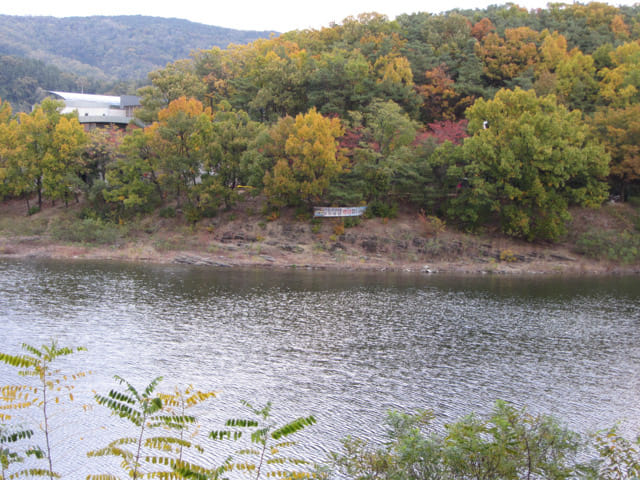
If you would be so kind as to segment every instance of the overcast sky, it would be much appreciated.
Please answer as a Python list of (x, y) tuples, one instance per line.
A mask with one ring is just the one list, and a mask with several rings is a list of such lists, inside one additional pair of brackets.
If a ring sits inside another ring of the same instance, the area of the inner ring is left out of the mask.
[[(59, 17), (101, 15), (144, 15), (181, 18), (211, 25), (244, 30), (272, 30), (283, 32), (296, 29), (319, 28), (335, 23), (339, 23), (348, 16), (373, 11), (385, 14), (391, 19), (402, 13), (411, 13), (422, 11), (437, 13), (455, 8), (483, 8), (492, 4), (500, 4), (505, 2), (493, 0), (450, 0), (446, 1), (390, 0), (321, 0), (317, 1), (291, 0), (265, 0), (257, 1), (235, 0), (122, 0), (89, 1), (84, 0), (1, 0), (0, 14), (15, 15), (49, 15)], [(528, 8), (545, 7), (549, 0), (523, 0), (514, 2)], [(636, 1), (625, 0), (621, 3), (617, 1), (608, 2), (614, 5), (626, 4), (631, 5)]]

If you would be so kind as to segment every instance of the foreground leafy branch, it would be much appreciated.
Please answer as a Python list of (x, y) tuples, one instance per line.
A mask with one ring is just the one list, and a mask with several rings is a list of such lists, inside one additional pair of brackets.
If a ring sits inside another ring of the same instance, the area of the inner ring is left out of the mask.
[(225, 423), (225, 429), (210, 431), (209, 437), (214, 441), (239, 443), (243, 446), (234, 451), (239, 460), (229, 457), (220, 467), (214, 468), (197, 467), (193, 471), (186, 468), (178, 470), (184, 477), (201, 480), (210, 479), (218, 479), (224, 474), (232, 471), (236, 471), (256, 480), (266, 471), (266, 476), (285, 478), (309, 478), (315, 475), (310, 471), (311, 463), (305, 460), (287, 454), (297, 443), (292, 437), (303, 429), (316, 423), (314, 416), (301, 417), (279, 426), (271, 417), (271, 402), (260, 408), (255, 407), (243, 400), (242, 404), (251, 412), (249, 417), (228, 419)]
[[(212, 392), (201, 392), (190, 387), (184, 392), (177, 391), (172, 394), (164, 394), (154, 393), (162, 377), (154, 378), (141, 393), (131, 384), (121, 377), (115, 376), (116, 381), (125, 387), (124, 392), (112, 390), (105, 396), (96, 393), (95, 398), (97, 403), (110, 409), (113, 414), (133, 424), (135, 436), (116, 439), (103, 448), (88, 452), (89, 457), (113, 456), (121, 459), (121, 466), (129, 478), (179, 478), (178, 474), (171, 472), (183, 465), (182, 455), (185, 448), (193, 449), (200, 454), (204, 452), (202, 447), (184, 438), (189, 426), (196, 423), (195, 416), (185, 414), (186, 409), (196, 405), (216, 395)], [(88, 475), (88, 479), (94, 480), (117, 479), (115, 475)]]
[[(5, 421), (11, 419), (12, 412), (33, 408), (40, 410), (42, 421), (40, 427), (44, 435), (45, 443), (44, 453), (37, 447), (28, 448), (27, 452), (46, 460), (48, 469), (32, 469), (27, 474), (31, 476), (47, 476), (52, 479), (60, 476), (54, 471), (51, 444), (52, 429), (50, 423), (52, 406), (68, 400), (73, 401), (74, 382), (86, 376), (88, 372), (80, 372), (70, 375), (63, 374), (59, 369), (53, 367), (53, 363), (58, 359), (87, 349), (80, 347), (59, 347), (56, 342), (52, 340), (51, 344), (46, 344), (39, 348), (23, 343), (22, 348), (27, 352), (20, 355), (12, 355), (0, 352), (0, 361), (17, 369), (20, 376), (35, 379), (32, 383), (6, 386), (0, 389), (0, 398), (2, 402), (0, 413), (0, 420)], [(21, 430), (19, 436), (26, 437), (29, 431), (28, 438), (32, 435), (32, 430)], [(20, 457), (7, 455), (7, 466), (9, 457), (15, 462), (19, 461)], [(14, 433), (8, 436), (6, 441), (17, 440)]]
[[(389, 412), (387, 442), (378, 447), (358, 438), (345, 438), (341, 452), (333, 453), (328, 465), (318, 466), (298, 456), (296, 435), (317, 422), (314, 416), (304, 416), (282, 424), (272, 418), (270, 402), (259, 408), (242, 401), (249, 414), (225, 420), (223, 428), (209, 432), (208, 438), (233, 452), (218, 465), (201, 465), (205, 448), (197, 443), (200, 426), (191, 411), (217, 395), (192, 387), (165, 393), (155, 392), (163, 377), (154, 378), (141, 392), (124, 378), (115, 376), (122, 389), (111, 389), (107, 395), (95, 394), (95, 401), (128, 422), (130, 428), (126, 436), (114, 440), (102, 448), (88, 452), (88, 457), (114, 457), (120, 460), (124, 478), (147, 478), (213, 480), (246, 476), (252, 480), (264, 477), (297, 478), (325, 478), (330, 475), (357, 480), (558, 480), (571, 479), (594, 480), (623, 480), (640, 478), (640, 436), (632, 442), (621, 436), (615, 427), (586, 437), (573, 432), (548, 415), (534, 415), (507, 402), (497, 401), (489, 415), (470, 414), (437, 430), (431, 426), (435, 416), (429, 410), (413, 414)], [(0, 361), (19, 369), (20, 375), (35, 378), (34, 384), (0, 386), (0, 480), (38, 477), (61, 478), (54, 470), (49, 439), (51, 406), (65, 399), (73, 399), (73, 381), (85, 374), (66, 376), (50, 366), (56, 359), (83, 349), (60, 348), (53, 342), (40, 348), (24, 345), (25, 355), (0, 354)], [(46, 449), (31, 443), (35, 436), (34, 429), (22, 426), (16, 413), (36, 407), (41, 413)], [(87, 475), (88, 480), (115, 480), (122, 477), (111, 473)], [(36, 462), (27, 468), (20, 469), (27, 456), (47, 461), (43, 469)]]

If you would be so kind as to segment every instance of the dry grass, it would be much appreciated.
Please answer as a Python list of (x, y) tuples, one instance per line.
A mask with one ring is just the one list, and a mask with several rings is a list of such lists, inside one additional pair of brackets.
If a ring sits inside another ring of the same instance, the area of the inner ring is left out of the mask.
[(107, 242), (59, 243), (51, 235), (62, 222), (79, 222), (80, 206), (47, 206), (39, 213), (27, 217), (25, 202), (7, 202), (0, 205), (0, 256), (18, 256), (35, 253), (50, 256), (78, 256), (82, 258), (119, 258), (140, 261), (169, 262), (183, 252), (236, 265), (288, 266), (299, 265), (348, 269), (379, 269), (422, 270), (427, 263), (431, 269), (446, 271), (479, 272), (605, 272), (619, 266), (576, 255), (576, 240), (595, 228), (619, 233), (634, 228), (638, 223), (638, 210), (628, 205), (606, 205), (597, 210), (573, 209), (569, 236), (560, 244), (532, 243), (509, 238), (489, 229), (482, 235), (469, 235), (443, 224), (434, 225), (433, 219), (402, 208), (394, 220), (370, 219), (350, 228), (337, 228), (334, 220), (311, 221), (303, 218), (293, 209), (280, 209), (278, 219), (269, 222), (262, 207), (263, 199), (250, 197), (230, 210), (220, 212), (217, 217), (204, 219), (195, 226), (187, 225), (180, 213), (174, 218), (163, 218), (156, 214), (132, 220), (125, 229), (120, 229), (115, 242), (107, 235)]

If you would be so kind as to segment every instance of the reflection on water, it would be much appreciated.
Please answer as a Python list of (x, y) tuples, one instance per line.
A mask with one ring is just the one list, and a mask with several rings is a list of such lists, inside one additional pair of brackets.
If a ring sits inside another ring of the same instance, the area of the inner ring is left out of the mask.
[[(319, 420), (310, 448), (318, 459), (339, 445), (338, 439), (350, 434), (380, 438), (385, 411), (432, 408), (443, 422), (473, 411), (487, 411), (498, 397), (565, 420), (570, 427), (584, 432), (608, 426), (621, 419), (628, 430), (640, 430), (640, 283), (637, 278), (596, 278), (428, 277), (419, 275), (235, 270), (218, 270), (178, 266), (136, 266), (110, 263), (35, 261), (31, 262), (0, 262), (0, 316), (4, 351), (17, 353), (23, 340), (37, 346), (57, 337), (62, 345), (85, 345), (90, 352), (77, 357), (73, 368), (95, 371), (85, 388), (105, 392), (114, 385), (111, 376), (118, 373), (140, 387), (159, 374), (165, 376), (164, 386), (192, 384), (222, 392), (207, 414), (213, 423), (238, 412), (240, 398), (259, 404), (271, 399), (283, 419), (313, 413)], [(10, 372), (0, 368), (2, 379)]]

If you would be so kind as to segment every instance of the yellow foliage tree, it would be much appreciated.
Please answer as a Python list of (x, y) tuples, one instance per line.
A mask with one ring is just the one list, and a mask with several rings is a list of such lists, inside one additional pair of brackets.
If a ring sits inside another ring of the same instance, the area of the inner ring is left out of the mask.
[(284, 156), (277, 159), (274, 169), (266, 173), (264, 178), (265, 192), (272, 203), (279, 206), (305, 204), (310, 205), (319, 201), (332, 180), (344, 170), (347, 160), (339, 149), (337, 139), (345, 133), (339, 119), (325, 117), (312, 108), (307, 114), (298, 114), (284, 145)]
[(630, 42), (619, 46), (610, 54), (613, 65), (613, 68), (604, 68), (599, 72), (602, 79), (600, 83), (600, 95), (606, 103), (613, 107), (620, 108), (625, 107), (639, 100), (640, 80), (640, 44), (637, 42)]

